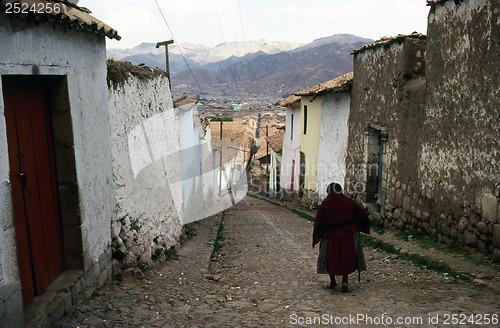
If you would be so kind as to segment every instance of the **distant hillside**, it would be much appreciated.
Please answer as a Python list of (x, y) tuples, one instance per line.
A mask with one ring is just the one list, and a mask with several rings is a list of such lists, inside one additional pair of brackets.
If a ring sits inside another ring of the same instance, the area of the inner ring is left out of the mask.
[[(219, 44), (212, 48), (207, 47), (203, 45), (197, 45), (189, 43), (184, 43), (178, 46), (174, 44), (169, 46), (170, 71), (174, 74), (188, 69), (184, 57), (188, 63), (190, 68), (202, 68), (208, 71), (216, 72), (225, 68), (238, 61), (238, 58), (245, 58), (246, 55), (253, 59), (255, 53), (260, 53), (273, 54), (294, 49), (302, 45), (301, 43), (273, 41), (265, 40), (257, 40), (246, 42), (228, 42)], [(165, 47), (157, 48), (155, 43), (149, 43), (145, 42), (135, 47), (127, 49), (107, 49), (107, 56), (116, 60), (127, 61), (137, 65), (142, 63), (152, 67), (157, 67), (165, 69)]]
[[(202, 92), (210, 93), (219, 86), (228, 90), (232, 88), (232, 92), (226, 90), (227, 94), (241, 93), (242, 96), (247, 95), (261, 94), (265, 92), (279, 96), (308, 88), (341, 75), (353, 69), (351, 51), (360, 47), (365, 44), (373, 42), (372, 40), (349, 35), (337, 35), (316, 40), (309, 44), (293, 50), (272, 55), (261, 53), (253, 58), (233, 59), (232, 65), (218, 72), (208, 72), (202, 69), (182, 72), (172, 77), (172, 84), (176, 86), (176, 91), (190, 93), (200, 93), (198, 85), (202, 87)], [(196, 82), (192, 79), (194, 74)]]

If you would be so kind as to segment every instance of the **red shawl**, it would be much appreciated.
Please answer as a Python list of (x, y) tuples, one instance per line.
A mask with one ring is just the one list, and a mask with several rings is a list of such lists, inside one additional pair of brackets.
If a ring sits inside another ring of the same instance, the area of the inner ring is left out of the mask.
[(331, 239), (340, 236), (357, 232), (370, 233), (370, 221), (364, 210), (355, 202), (342, 194), (330, 193), (321, 204), (318, 210), (314, 223), (313, 243), (315, 244), (320, 239)]

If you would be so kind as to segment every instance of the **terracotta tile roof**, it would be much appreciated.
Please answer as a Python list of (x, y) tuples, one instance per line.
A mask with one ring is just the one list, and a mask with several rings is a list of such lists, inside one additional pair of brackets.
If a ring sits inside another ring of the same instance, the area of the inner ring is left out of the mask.
[(294, 93), (294, 95), (299, 96), (317, 96), (324, 93), (329, 92), (345, 92), (351, 90), (354, 72), (352, 71), (333, 79), (305, 90)]
[(278, 132), (271, 136), (265, 138), (266, 140), (269, 144), (272, 149), (277, 153), (278, 153), (282, 150), (283, 146), (283, 142), (284, 134), (283, 132)]
[(288, 97), (282, 100), (277, 104), (282, 107), (286, 107), (293, 106), (295, 103), (300, 102), (300, 97), (293, 94)]
[[(111, 39), (115, 39), (120, 40), (121, 38), (116, 30), (90, 15), (91, 11), (89, 9), (75, 5), (66, 0), (23, 0), (22, 4), (28, 4), (27, 10), (22, 10), (18, 13), (13, 12), (6, 15), (15, 15), (22, 19), (26, 19), (30, 18), (35, 20), (40, 23), (44, 22), (61, 24), (68, 28), (94, 34), (105, 36)], [(1, 7), (3, 12), (5, 12), (7, 4), (19, 2), (19, 0), (1, 0)], [(44, 13), (35, 13), (29, 8), (39, 8), (38, 12), (43, 8)], [(52, 9), (49, 14), (49, 7)], [(47, 6), (47, 4), (52, 4), (51, 6)]]
[(387, 47), (394, 43), (403, 43), (406, 38), (412, 38), (425, 39), (428, 37), (425, 35), (420, 33), (414, 32), (411, 34), (399, 34), (398, 36), (392, 37), (384, 37), (374, 43), (362, 46), (362, 47), (351, 52), (351, 54), (357, 54), (369, 49), (385, 46), (383, 47)]

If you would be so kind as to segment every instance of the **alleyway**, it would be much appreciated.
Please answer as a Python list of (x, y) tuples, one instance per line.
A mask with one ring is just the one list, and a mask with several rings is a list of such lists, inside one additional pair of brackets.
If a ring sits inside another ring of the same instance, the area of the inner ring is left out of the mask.
[[(498, 291), (488, 288), (476, 288), (473, 283), (456, 282), (448, 276), (421, 269), (392, 255), (369, 248), (365, 249), (368, 271), (361, 274), (361, 283), (357, 278), (357, 272), (350, 277), (350, 291), (344, 294), (337, 290), (326, 290), (328, 277), (315, 275), (315, 267), (318, 248), (311, 249), (312, 223), (281, 207), (247, 196), (244, 200), (223, 214), (223, 239), (217, 260), (210, 259), (220, 217), (212, 217), (195, 224), (196, 235), (181, 246), (178, 259), (148, 270), (143, 278), (126, 276), (120, 284), (108, 283), (89, 303), (78, 306), (72, 314), (59, 323), (60, 327), (279, 327), (311, 326), (315, 322), (322, 326), (355, 327), (374, 326), (403, 327), (466, 326), (497, 327), (500, 312)], [(398, 318), (403, 322), (397, 325)]]

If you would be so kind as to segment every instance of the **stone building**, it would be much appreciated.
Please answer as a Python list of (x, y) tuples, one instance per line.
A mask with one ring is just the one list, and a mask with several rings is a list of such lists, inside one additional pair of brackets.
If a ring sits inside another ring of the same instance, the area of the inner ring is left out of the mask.
[(120, 39), (116, 31), (90, 15), (90, 11), (61, 1), (32, 1), (51, 10), (40, 14), (18, 14), (8, 11), (8, 5), (15, 1), (2, 1), (0, 7), (0, 73), (1, 77), (0, 92), (0, 327), (48, 326), (54, 323), (80, 299), (87, 298), (111, 276), (111, 244), (110, 223), (114, 214), (113, 197), (110, 125), (107, 108), (106, 65), (105, 37)]
[(346, 189), (348, 193), (367, 205), (373, 216), (378, 217), (388, 226), (420, 232), (431, 236), (444, 243), (457, 243), (500, 259), (499, 186), (498, 164), (500, 160), (499, 110), (500, 106), (500, 76), (499, 29), (500, 2), (491, 0), (440, 1), (427, 1), (430, 8), (427, 37), (417, 33), (384, 39), (354, 51), (354, 67), (355, 75), (352, 92), (347, 163)]

